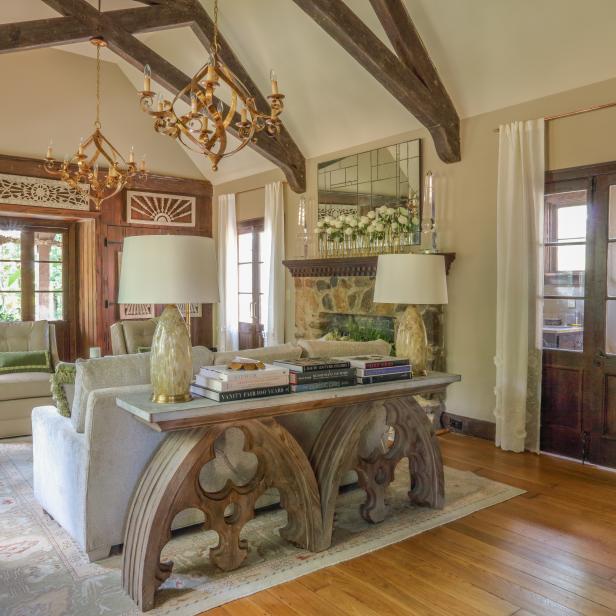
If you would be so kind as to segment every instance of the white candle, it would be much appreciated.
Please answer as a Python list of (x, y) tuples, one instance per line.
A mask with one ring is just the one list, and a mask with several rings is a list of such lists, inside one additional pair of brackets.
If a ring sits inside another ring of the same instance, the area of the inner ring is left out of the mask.
[(270, 72), (271, 89), (272, 95), (277, 95), (279, 92), (278, 88), (278, 84), (276, 72), (272, 69)]
[(129, 161), (130, 163), (134, 163), (135, 159), (134, 151), (134, 147), (131, 146), (131, 149), (129, 155)]
[(45, 156), (49, 159), (51, 159), (53, 157), (52, 152), (52, 140), (50, 139), (47, 150), (47, 155)]
[(150, 67), (147, 63), (144, 67), (144, 91), (146, 92), (150, 92), (151, 90), (151, 69)]

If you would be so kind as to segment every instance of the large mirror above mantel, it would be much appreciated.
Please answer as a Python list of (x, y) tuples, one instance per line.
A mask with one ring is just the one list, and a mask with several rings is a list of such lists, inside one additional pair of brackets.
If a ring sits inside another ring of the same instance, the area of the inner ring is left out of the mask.
[(416, 139), (323, 162), (318, 165), (318, 207), (317, 211), (319, 248), (320, 256), (350, 256), (354, 254), (377, 254), (383, 252), (396, 252), (420, 243), (421, 197), (421, 141)]

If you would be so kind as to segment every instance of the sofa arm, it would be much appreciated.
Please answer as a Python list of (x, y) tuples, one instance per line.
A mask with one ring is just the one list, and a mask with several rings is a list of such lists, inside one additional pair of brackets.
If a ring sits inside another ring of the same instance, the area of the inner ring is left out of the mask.
[(155, 431), (116, 405), (116, 398), (126, 394), (152, 390), (150, 385), (135, 385), (94, 390), (88, 396), (84, 434), (89, 448), (86, 481), (86, 551), (95, 553), (107, 547), (122, 543), (124, 538), (124, 528), (131, 499), (142, 473), (166, 435)]

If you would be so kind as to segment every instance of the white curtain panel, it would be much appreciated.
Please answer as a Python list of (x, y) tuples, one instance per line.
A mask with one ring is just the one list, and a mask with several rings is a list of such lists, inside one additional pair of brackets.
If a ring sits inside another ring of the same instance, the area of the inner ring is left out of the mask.
[(235, 194), (226, 194), (218, 196), (217, 209), (217, 230), (218, 276), (220, 299), (218, 306), (218, 327), (217, 346), (219, 351), (232, 351), (238, 349), (238, 247), (235, 198)]
[(498, 184), (497, 195), (497, 329), (495, 362), (496, 366), (496, 445), (505, 450), (520, 452), (526, 450), (539, 451), (543, 306), (543, 223), (545, 156), (544, 119), (501, 125), (499, 132)]
[(266, 279), (263, 283), (264, 295), (263, 300), (264, 333), (265, 345), (270, 346), (284, 343), (285, 317), (285, 269), (283, 264), (284, 256), (284, 199), (282, 182), (278, 181), (265, 185), (265, 194), (264, 234), (263, 249), (264, 270)]

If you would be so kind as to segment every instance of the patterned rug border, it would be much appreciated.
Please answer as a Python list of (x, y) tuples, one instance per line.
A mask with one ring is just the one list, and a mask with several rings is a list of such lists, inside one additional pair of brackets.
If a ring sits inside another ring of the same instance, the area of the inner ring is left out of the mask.
[[(481, 510), (501, 503), (524, 494), (525, 490), (517, 488), (491, 480), (487, 480), (494, 484), (499, 484), (503, 486), (502, 491), (450, 512), (443, 512), (441, 516), (418, 524), (411, 528), (383, 537), (364, 542), (360, 546), (345, 548), (327, 555), (328, 550), (319, 553), (323, 557), (319, 560), (312, 560), (299, 564), (290, 571), (274, 574), (266, 580), (255, 582), (249, 589), (225, 590), (225, 600), (221, 602), (219, 595), (213, 594), (205, 598), (200, 598), (173, 610), (173, 614), (179, 616), (195, 616), (200, 613), (297, 579), (309, 574), (353, 559), (390, 546), (432, 529), (454, 521)], [(164, 608), (164, 604), (156, 607)]]

